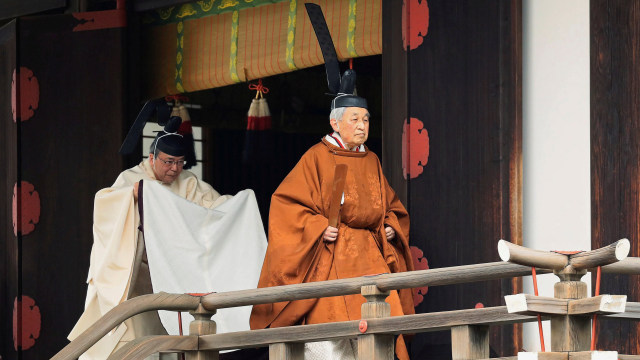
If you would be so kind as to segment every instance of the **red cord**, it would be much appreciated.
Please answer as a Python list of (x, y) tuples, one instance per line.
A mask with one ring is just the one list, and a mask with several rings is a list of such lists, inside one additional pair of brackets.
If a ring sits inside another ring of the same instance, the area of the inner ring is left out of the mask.
[(259, 79), (259, 80), (258, 84), (254, 84), (250, 83), (249, 85), (249, 89), (258, 91), (264, 94), (267, 94), (269, 91), (269, 89), (262, 84), (262, 79)]
[(349, 69), (351, 69), (352, 71), (353, 67), (353, 58), (350, 58), (349, 61)]
[[(544, 337), (541, 319), (541, 315), (539, 313), (537, 316), (539, 331), (540, 340), (541, 348), (541, 352), (545, 352), (545, 348)], [(534, 288), (534, 295), (538, 297), (538, 290), (536, 272), (535, 267), (532, 267), (532, 276)]]
[[(593, 314), (592, 327), (592, 332), (591, 345), (590, 349), (591, 351), (595, 351), (595, 345), (597, 336), (596, 335), (597, 314)], [(596, 284), (595, 292), (595, 296), (599, 296), (600, 292), (601, 272), (601, 268), (600, 265), (597, 269)]]
[(179, 101), (183, 103), (189, 101), (189, 98), (186, 96), (181, 94), (178, 94), (174, 95), (169, 95), (165, 96), (165, 100), (168, 101), (173, 101), (174, 103), (177, 101)]

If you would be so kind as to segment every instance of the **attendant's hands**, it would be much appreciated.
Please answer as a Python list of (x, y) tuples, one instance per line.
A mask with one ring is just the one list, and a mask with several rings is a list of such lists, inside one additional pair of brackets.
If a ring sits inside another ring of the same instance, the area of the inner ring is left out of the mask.
[(330, 226), (328, 226), (325, 231), (323, 235), (323, 240), (328, 242), (332, 242), (336, 241), (338, 234), (338, 229), (334, 227)]
[(133, 191), (134, 201), (138, 202), (138, 192), (139, 182), (135, 182), (133, 185)]
[(387, 240), (392, 240), (396, 237), (396, 233), (394, 229), (391, 227), (390, 226), (386, 226), (385, 228), (385, 232)]

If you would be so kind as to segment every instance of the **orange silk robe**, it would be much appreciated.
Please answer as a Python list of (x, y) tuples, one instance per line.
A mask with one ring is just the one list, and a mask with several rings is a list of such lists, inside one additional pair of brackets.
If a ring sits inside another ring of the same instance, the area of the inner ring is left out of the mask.
[[(266, 287), (355, 277), (383, 273), (392, 273), (413, 270), (408, 241), (409, 233), (409, 215), (384, 177), (378, 157), (370, 151), (360, 152), (348, 151), (335, 146), (324, 139), (305, 153), (299, 162), (283, 181), (273, 195), (270, 206), (268, 246), (262, 269), (258, 287)], [(366, 300), (360, 295), (343, 296), (259, 305), (253, 307), (250, 323), (252, 329), (361, 319), (361, 306)], [(348, 165), (338, 238), (335, 242), (324, 242), (321, 237), (328, 225), (328, 217), (335, 165), (341, 163)], [(391, 306), (391, 315), (395, 316), (414, 313), (411, 288), (392, 292), (387, 299)], [(409, 359), (403, 339), (400, 336), (395, 350), (400, 359)], [(396, 233), (396, 239), (387, 242), (384, 230), (385, 225), (393, 227)]]

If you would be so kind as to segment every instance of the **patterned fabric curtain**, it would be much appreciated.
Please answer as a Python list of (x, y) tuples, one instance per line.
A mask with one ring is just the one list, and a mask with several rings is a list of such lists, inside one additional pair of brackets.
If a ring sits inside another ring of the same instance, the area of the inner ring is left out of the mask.
[[(218, 87), (283, 73), (322, 64), (324, 60), (304, 7), (305, 0), (205, 0), (146, 13), (143, 19), (143, 87), (145, 97), (151, 98)], [(381, 0), (310, 0), (322, 7), (339, 56), (342, 60), (363, 56), (382, 54), (381, 25)]]

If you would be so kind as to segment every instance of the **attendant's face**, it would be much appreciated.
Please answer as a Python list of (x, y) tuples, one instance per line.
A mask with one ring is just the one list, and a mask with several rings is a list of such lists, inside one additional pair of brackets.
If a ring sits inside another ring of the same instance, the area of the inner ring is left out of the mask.
[(149, 154), (149, 158), (150, 164), (154, 172), (156, 179), (166, 184), (171, 184), (179, 176), (183, 169), (184, 163), (184, 156), (177, 157), (169, 155), (163, 152), (159, 151), (156, 159), (152, 153)]
[(332, 119), (330, 121), (333, 130), (339, 133), (347, 148), (351, 149), (357, 146), (364, 144), (368, 138), (369, 126), (369, 114), (366, 108), (355, 107), (347, 107), (344, 112), (340, 120)]

